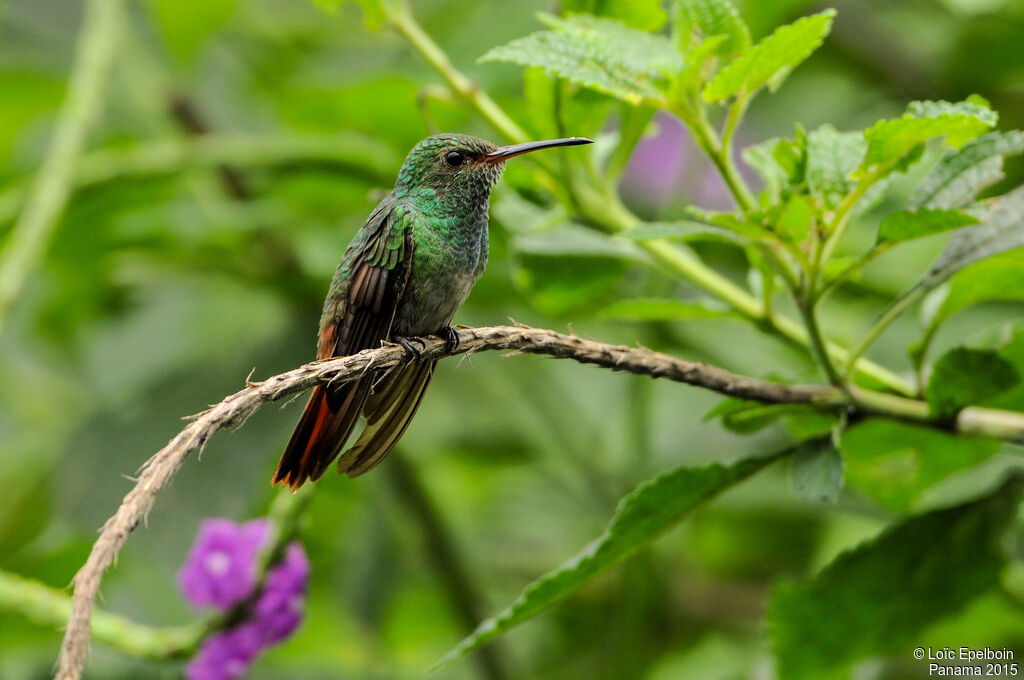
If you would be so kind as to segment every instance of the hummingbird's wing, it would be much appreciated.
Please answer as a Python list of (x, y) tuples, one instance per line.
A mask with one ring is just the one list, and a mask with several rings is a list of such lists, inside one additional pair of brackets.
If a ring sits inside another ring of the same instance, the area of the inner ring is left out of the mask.
[[(409, 277), (413, 252), (412, 218), (400, 205), (390, 199), (382, 202), (364, 225), (348, 248), (331, 285), (322, 316), (318, 347), (318, 359), (350, 355), (365, 349), (378, 347), (388, 337), (397, 307)], [(362, 379), (333, 386), (319, 386), (315, 388), (291, 437), (272, 480), (274, 484), (282, 482), (296, 489), (308, 479), (317, 480), (334, 459), (354, 428), (371, 389), (373, 379), (371, 375)]]
[(364, 409), (367, 425), (354, 445), (347, 450), (338, 461), (338, 471), (353, 477), (361, 475), (373, 468), (387, 455), (404, 433), (416, 412), (421, 402), (434, 371), (437, 360), (419, 362), (393, 371), (380, 383), (375, 385)]

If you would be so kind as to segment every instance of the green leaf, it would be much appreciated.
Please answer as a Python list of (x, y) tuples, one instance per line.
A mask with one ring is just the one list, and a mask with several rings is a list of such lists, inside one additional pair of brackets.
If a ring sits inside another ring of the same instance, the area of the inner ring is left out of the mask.
[(792, 243), (800, 243), (807, 237), (814, 215), (814, 210), (807, 198), (796, 193), (787, 201), (776, 225), (777, 231)]
[(703, 420), (706, 422), (720, 417), (723, 426), (730, 431), (740, 434), (750, 434), (758, 431), (772, 424), (781, 417), (787, 414), (806, 411), (809, 407), (798, 404), (766, 404), (761, 402), (731, 397), (726, 397), (704, 415)]
[(1002, 178), (1002, 159), (1004, 155), (1024, 153), (1024, 131), (993, 132), (972, 140), (957, 150), (949, 150), (930, 171), (915, 191), (910, 200), (910, 208), (923, 207), (945, 209), (961, 207), (970, 202), (979, 191)]
[(720, 55), (730, 55), (743, 53), (750, 46), (751, 40), (749, 29), (734, 6), (727, 0), (676, 0), (673, 5), (673, 35), (681, 52), (688, 55), (699, 42), (699, 38), (724, 37), (714, 48), (714, 53)]
[(877, 238), (877, 243), (893, 243), (913, 239), (978, 223), (978, 218), (959, 210), (947, 209), (920, 209), (913, 211), (898, 211), (887, 216), (881, 223)]
[(975, 501), (912, 518), (890, 528), (876, 538), (839, 557), (814, 578), (778, 584), (770, 597), (768, 612), (780, 678), (803, 680), (833, 677), (831, 671), (843, 669), (860, 659), (895, 651), (905, 653), (927, 627), (956, 612), (997, 583), (1005, 558), (1002, 540), (1016, 514), (1022, 481), (1016, 476), (995, 491)]
[(806, 181), (811, 195), (817, 198), (827, 208), (835, 208), (839, 203), (853, 188), (854, 183), (851, 178), (851, 174), (858, 166), (865, 154), (867, 144), (861, 132), (839, 132), (830, 125), (824, 125), (810, 132), (807, 137)]
[(662, 9), (660, 0), (564, 0), (561, 4), (562, 10), (568, 13), (580, 13), (609, 18), (618, 20), (629, 26), (646, 31), (655, 32), (661, 29), (667, 23), (667, 13)]
[(1024, 301), (1024, 251), (1019, 249), (983, 260), (965, 268), (952, 277), (949, 283), (949, 289), (929, 323), (929, 333), (955, 313), (967, 307), (981, 302), (998, 301)]
[(682, 61), (667, 38), (628, 27), (617, 21), (584, 15), (575, 15), (565, 18), (542, 15), (542, 20), (556, 30), (537, 32), (491, 50), (480, 58), (479, 62), (498, 61), (542, 68), (546, 71), (586, 87), (623, 100), (635, 105), (645, 101), (664, 105), (668, 76), (681, 70)]
[(815, 501), (835, 501), (843, 485), (843, 457), (830, 439), (822, 439), (803, 446), (796, 451), (791, 461), (790, 474), (791, 486), (797, 495)]
[(847, 482), (889, 509), (898, 512), (907, 510), (926, 489), (956, 472), (977, 464), (994, 454), (999, 448), (998, 442), (983, 439), (963, 438), (927, 427), (880, 418), (873, 418), (859, 422), (841, 433), (839, 444), (845, 460)]
[(985, 132), (996, 124), (998, 117), (991, 109), (971, 102), (957, 103), (925, 101), (911, 103), (903, 116), (898, 119), (880, 121), (864, 132), (864, 136), (868, 143), (866, 154), (856, 174), (862, 177), (882, 166), (895, 165), (905, 154), (912, 153), (918, 156), (917, 147), (932, 138), (944, 136), (950, 146), (957, 147)]
[(968, 265), (991, 256), (1024, 246), (1024, 202), (1024, 187), (1020, 187), (995, 200), (995, 205), (981, 223), (970, 228), (955, 233), (919, 285), (927, 290), (937, 286)]
[(957, 347), (944, 354), (934, 365), (927, 389), (927, 398), (932, 413), (941, 418), (951, 418), (961, 409), (970, 405), (976, 405), (1013, 387), (1020, 382), (1020, 376), (1012, 363), (1001, 357), (994, 351)]
[(805, 59), (820, 45), (829, 32), (835, 11), (827, 10), (821, 13), (801, 18), (791, 24), (780, 27), (741, 56), (737, 58), (719, 72), (708, 84), (703, 93), (703, 97), (707, 102), (721, 101), (735, 95), (748, 96), (767, 84), (774, 92), (788, 73)]
[(577, 555), (528, 586), (512, 604), (498, 615), (481, 623), (476, 630), (445, 654), (431, 670), (435, 670), (511, 628), (537, 615), (580, 588), (591, 580), (674, 526), (696, 507), (728, 488), (758, 472), (782, 454), (743, 460), (731, 466), (715, 464), (701, 468), (683, 467), (663, 474), (642, 484), (622, 499), (605, 533)]
[(727, 309), (716, 309), (703, 302), (686, 301), (669, 298), (635, 298), (616, 301), (600, 310), (597, 315), (606, 318), (630, 319), (651, 321), (708, 318), (717, 318), (735, 316)]
[(741, 235), (731, 230), (721, 227), (693, 221), (680, 221), (663, 223), (659, 222), (644, 223), (617, 234), (616, 237), (639, 241), (662, 239), (682, 241), (721, 241), (734, 243), (745, 242)]

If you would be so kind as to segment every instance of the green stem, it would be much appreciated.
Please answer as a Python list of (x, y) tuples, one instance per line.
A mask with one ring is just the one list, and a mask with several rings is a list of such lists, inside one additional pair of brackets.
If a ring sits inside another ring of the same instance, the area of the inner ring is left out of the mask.
[(842, 386), (843, 382), (836, 370), (830, 357), (826, 342), (821, 333), (816, 314), (814, 302), (799, 297), (796, 301), (808, 333), (812, 354), (824, 373), (829, 383), (836, 386)]
[[(304, 135), (284, 137), (259, 137), (250, 135), (213, 133), (188, 139), (147, 142), (123, 149), (103, 149), (85, 153), (80, 156), (68, 181), (70, 187), (75, 190), (127, 177), (140, 177), (171, 174), (195, 169), (215, 167), (227, 163), (237, 167), (270, 167), (294, 164), (335, 166), (383, 182), (393, 179), (394, 167), (399, 161), (392, 149), (360, 135), (351, 135), (340, 132), (329, 135)], [(16, 185), (0, 194), (0, 224), (13, 220), (29, 196), (29, 187)]]
[(26, 280), (44, 251), (67, 201), (70, 189), (70, 180), (76, 160), (85, 143), (88, 132), (100, 116), (118, 40), (123, 8), (120, 0), (90, 0), (86, 3), (84, 19), (76, 47), (73, 71), (70, 76), (66, 98), (57, 116), (56, 127), (47, 152), (23, 210), (0, 260), (0, 333), (11, 306), (23, 289)]
[(820, 301), (830, 294), (856, 272), (887, 251), (892, 244), (890, 243), (883, 243), (875, 246), (860, 257), (844, 269), (823, 287), (819, 292), (817, 296), (818, 301)]
[(498, 104), (452, 64), (446, 53), (427, 35), (416, 21), (407, 3), (403, 0), (396, 5), (387, 18), (391, 26), (410, 43), (445, 80), (451, 89), (470, 104), (496, 129), (512, 142), (526, 142), (529, 138), (527, 132), (502, 110)]
[(925, 294), (926, 289), (920, 286), (911, 290), (888, 307), (878, 318), (850, 351), (845, 363), (844, 373), (848, 376), (852, 373), (853, 368), (864, 353), (893, 322)]
[(702, 105), (698, 105), (693, 115), (687, 115), (682, 111), (676, 111), (688, 126), (694, 139), (715, 166), (742, 210), (747, 211), (756, 208), (756, 201), (732, 161), (730, 154), (731, 136), (742, 112), (735, 116), (731, 124), (727, 121), (726, 130), (729, 135), (728, 144), (722, 143), (707, 119)]
[[(172, 658), (190, 655), (208, 631), (208, 623), (204, 620), (181, 626), (156, 628), (145, 626), (122, 616), (97, 609), (92, 614), (91, 623), (94, 638), (130, 655), (147, 658)], [(46, 586), (36, 581), (6, 572), (0, 571), (0, 609), (16, 613), (39, 625), (53, 628), (64, 626), (67, 622), (71, 609), (71, 599), (66, 593)]]
[(843, 200), (837, 207), (828, 232), (828, 236), (815, 263), (817, 269), (821, 269), (822, 265), (829, 261), (835, 249), (845, 233), (851, 221), (852, 211), (856, 204), (866, 193), (878, 178), (880, 171), (876, 171), (861, 179), (857, 185)]

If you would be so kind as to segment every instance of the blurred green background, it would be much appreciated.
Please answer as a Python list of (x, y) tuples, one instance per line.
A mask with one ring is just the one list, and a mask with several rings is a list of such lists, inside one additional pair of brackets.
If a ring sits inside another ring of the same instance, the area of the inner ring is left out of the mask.
[[(301, 0), (146, 0), (130, 4), (102, 120), (88, 142), (94, 180), (74, 192), (49, 245), (7, 320), (0, 350), (0, 568), (63, 588), (84, 560), (97, 529), (118, 505), (139, 465), (183, 427), (182, 419), (240, 388), (247, 375), (269, 376), (312, 359), (322, 296), (346, 243), (393, 181), (405, 152), (436, 129), (496, 137), (460, 103), (433, 96), (440, 79), (399, 37), (365, 29), (359, 9), (348, 4), (332, 17)], [(396, 457), (358, 481), (327, 475), (319, 484), (301, 537), (314, 566), (306, 622), (294, 638), (259, 659), (250, 678), (413, 678), (468, 631), (449, 594), (450, 565), (431, 553), (441, 531), (454, 545), (485, 616), (501, 609), (530, 581), (576, 552), (602, 531), (620, 496), (660, 470), (685, 463), (729, 461), (784, 442), (781, 430), (740, 438), (701, 418), (719, 399), (704, 391), (546, 359), (485, 354), (444, 362)], [(887, 514), (851, 491), (828, 507), (796, 499), (781, 467), (731, 491), (677, 530), (540, 618), (498, 640), (495, 652), (511, 678), (771, 678), (761, 612), (769, 586), (781, 577), (806, 575), (887, 523)], [(853, 129), (899, 113), (912, 98), (959, 100), (980, 93), (1001, 113), (1001, 129), (1024, 127), (1024, 4), (1000, 0), (835, 1), (839, 14), (827, 44), (775, 94), (757, 100), (740, 134), (742, 143), (792, 133), (793, 123)], [(491, 263), (456, 321), (473, 326), (517, 321), (665, 351), (757, 376), (815, 380), (817, 374), (802, 355), (736, 321), (645, 322), (606, 318), (601, 309), (622, 296), (690, 294), (619, 252), (583, 253), (575, 232), (526, 233), (522, 201), (504, 184), (493, 196)], [(148, 624), (169, 626), (192, 618), (173, 581), (202, 517), (243, 519), (263, 514), (275, 492), (268, 481), (302, 403), (266, 407), (236, 430), (221, 433), (183, 468), (104, 581), (101, 606)], [(0, 0), (0, 247), (16, 215), (15, 197), (38, 166), (63, 97), (82, 9), (71, 0)], [(431, 0), (413, 3), (417, 18), (454, 61), (515, 115), (521, 112), (522, 74), (517, 67), (475, 63), (486, 50), (539, 28), (533, 12), (553, 7), (546, 1)], [(927, 238), (873, 264), (862, 285), (834, 298), (823, 313), (828, 335), (849, 343), (890, 297), (912, 284), (943, 243)], [(671, 217), (690, 201), (713, 208), (721, 193), (693, 149), (681, 142), (668, 190), (652, 192), (635, 165), (624, 180), (624, 200), (646, 217)], [(994, 595), (928, 633), (927, 643), (1024, 647), (1024, 616)], [(62, 633), (0, 611), (0, 678), (49, 678)], [(146, 143), (187, 139), (199, 127), (238, 146), (231, 180), (202, 159), (168, 157), (162, 170), (101, 179)], [(94, 642), (88, 678), (174, 678), (181, 664), (139, 661)], [(777, 25), (825, 5), (799, 0), (737, 2), (757, 39)], [(928, 492), (919, 509), (970, 495), (1009, 463), (1005, 454)], [(945, 348), (1004, 321), (1010, 308), (988, 307), (964, 314), (945, 327), (937, 345)], [(903, 371), (916, 322), (911, 316), (884, 338), (874, 356)], [(858, 669), (861, 677), (904, 678), (926, 671), (906, 655)], [(444, 678), (488, 678), (475, 654), (440, 672)], [(303, 141), (327, 134), (348, 159), (339, 163)], [(735, 253), (708, 249), (706, 258), (724, 271), (740, 271)], [(510, 183), (528, 182), (526, 170), (510, 168)], [(1007, 165), (1013, 186), (1021, 182), (1020, 162)], [(426, 511), (408, 480), (430, 501)]]

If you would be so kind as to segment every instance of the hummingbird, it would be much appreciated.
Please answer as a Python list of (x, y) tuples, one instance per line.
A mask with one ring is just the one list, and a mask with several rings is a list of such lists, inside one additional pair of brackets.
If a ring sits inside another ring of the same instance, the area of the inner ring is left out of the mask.
[(435, 369), (436, 360), (420, 360), (420, 352), (409, 342), (421, 336), (440, 333), (447, 337), (450, 349), (457, 347), (458, 337), (450, 323), (484, 269), (488, 254), (488, 214), (490, 193), (510, 158), (543, 149), (592, 143), (590, 139), (574, 137), (501, 146), (473, 136), (444, 133), (423, 139), (411, 150), (400, 169), (395, 187), (376, 207), (346, 249), (328, 290), (319, 326), (317, 359), (349, 355), (390, 342), (401, 344), (414, 360), (382, 377), (372, 375), (338, 385), (316, 386), (283, 453), (272, 481), (297, 489), (307, 480), (317, 481), (338, 455), (363, 415), (367, 424), (356, 441), (338, 458), (338, 471), (354, 478), (374, 468), (398, 442), (418, 409)]

